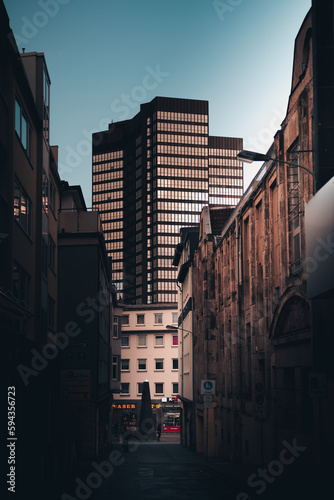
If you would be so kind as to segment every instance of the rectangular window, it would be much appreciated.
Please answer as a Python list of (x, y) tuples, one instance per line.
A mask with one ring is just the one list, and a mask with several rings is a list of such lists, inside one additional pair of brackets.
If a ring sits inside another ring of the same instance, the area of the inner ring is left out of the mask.
[(271, 251), (272, 257), (272, 273), (275, 280), (279, 273), (279, 240), (278, 217), (278, 194), (276, 181), (271, 187), (272, 211), (272, 253)]
[(17, 221), (28, 236), (31, 236), (31, 219), (32, 205), (29, 199), (22, 188), (16, 178), (14, 184), (14, 216)]
[(122, 318), (121, 323), (122, 321), (122, 325), (129, 325), (129, 315), (123, 315)]
[(124, 394), (128, 395), (130, 392), (130, 384), (128, 383), (123, 383), (125, 382), (121, 383), (121, 394), (126, 395)]
[(175, 359), (172, 359), (173, 366), (173, 370), (178, 370), (178, 358), (173, 358)]
[(157, 324), (161, 324), (163, 323), (162, 319), (163, 321), (163, 315), (162, 313), (158, 313), (154, 315), (154, 323)]
[(48, 213), (48, 178), (43, 168), (42, 183), (42, 206), (45, 213)]
[(48, 328), (54, 330), (55, 326), (55, 301), (49, 296), (48, 295), (47, 314), (47, 320)]
[(55, 272), (56, 251), (56, 247), (55, 243), (50, 235), (49, 236), (49, 257), (48, 262), (51, 269), (51, 270)]
[(146, 335), (138, 335), (138, 347), (146, 347)]
[(146, 369), (146, 359), (138, 359), (138, 371), (146, 371), (147, 367)]
[(160, 347), (164, 345), (164, 339), (163, 335), (156, 335), (155, 338), (155, 346)]
[(137, 386), (138, 395), (142, 394), (143, 388), (143, 383), (138, 383)]
[(113, 322), (113, 338), (117, 339), (118, 337), (118, 318), (116, 317), (114, 317)]
[(31, 159), (31, 138), (32, 134), (31, 127), (25, 115), (20, 103), (17, 98), (15, 101), (15, 130), (21, 142), (23, 147), (25, 150), (29, 159)]
[(178, 324), (178, 313), (172, 313), (172, 324)]
[(129, 347), (129, 336), (122, 336), (121, 339), (121, 347)]
[(15, 298), (25, 307), (29, 308), (30, 304), (30, 277), (21, 267), (14, 263), (13, 270), (13, 293)]
[(173, 341), (172, 345), (174, 346), (178, 346), (178, 335), (173, 335)]
[(164, 360), (162, 359), (156, 359), (155, 362), (155, 370), (163, 370), (164, 368)]
[(129, 371), (130, 369), (130, 360), (128, 359), (121, 359), (121, 371)]
[(145, 315), (143, 314), (137, 314), (137, 325), (144, 325), (145, 323)]
[(164, 392), (164, 386), (163, 388), (164, 384), (162, 383), (155, 383), (155, 394), (158, 395), (163, 394)]
[(49, 205), (54, 215), (56, 215), (56, 192), (55, 187), (51, 179), (49, 181)]
[(171, 393), (175, 394), (178, 394), (178, 383), (172, 383), (172, 390), (173, 392)]
[(112, 361), (112, 379), (114, 380), (118, 380), (118, 356), (113, 356)]

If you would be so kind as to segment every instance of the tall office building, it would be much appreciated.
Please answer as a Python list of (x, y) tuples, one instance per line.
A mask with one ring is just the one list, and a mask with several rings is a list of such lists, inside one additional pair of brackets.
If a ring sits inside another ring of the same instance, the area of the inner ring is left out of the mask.
[(107, 131), (93, 134), (93, 208), (101, 213), (108, 253), (113, 259), (113, 280), (125, 302), (130, 304), (173, 303), (177, 301), (175, 286), (176, 272), (171, 266), (175, 246), (179, 241), (180, 227), (198, 225), (203, 205), (235, 206), (243, 194), (243, 164), (234, 158), (242, 148), (242, 138), (209, 137), (208, 112), (208, 101), (157, 97), (150, 102), (142, 105), (139, 113), (132, 119), (110, 124)]

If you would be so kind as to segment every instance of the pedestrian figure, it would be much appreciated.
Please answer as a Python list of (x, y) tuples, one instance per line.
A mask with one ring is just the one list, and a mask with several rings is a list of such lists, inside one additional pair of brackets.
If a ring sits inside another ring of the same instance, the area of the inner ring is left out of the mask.
[(161, 435), (161, 424), (159, 424), (157, 428), (157, 439), (159, 442)]

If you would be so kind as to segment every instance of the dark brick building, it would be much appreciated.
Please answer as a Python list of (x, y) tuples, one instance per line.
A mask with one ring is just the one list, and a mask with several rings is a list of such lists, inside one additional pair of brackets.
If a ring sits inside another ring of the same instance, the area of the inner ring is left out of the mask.
[[(206, 227), (215, 227), (209, 210), (202, 211), (199, 244), (192, 263), (194, 284), (194, 394), (196, 406), (196, 445), (198, 451), (205, 451), (207, 438), (209, 454), (249, 463), (265, 465), (278, 458), (286, 442), (303, 448), (302, 464), (306, 458), (325, 463), (330, 458), (334, 441), (333, 422), (333, 372), (330, 360), (334, 345), (332, 336), (334, 283), (326, 294), (310, 300), (307, 288), (310, 269), (307, 262), (305, 231), (305, 207), (314, 195), (313, 176), (302, 168), (289, 166), (278, 161), (292, 162), (315, 173), (317, 198), (321, 200), (322, 188), (334, 176), (332, 149), (319, 146), (328, 136), (333, 117), (326, 113), (326, 106), (333, 106), (333, 97), (329, 89), (326, 104), (320, 96), (324, 94), (323, 65), (332, 67), (332, 40), (325, 57), (323, 34), (318, 23), (312, 30), (312, 10), (306, 17), (296, 38), (291, 88), (287, 113), (267, 155), (273, 159), (265, 162), (219, 234), (207, 234)], [(216, 380), (216, 393), (208, 413), (210, 434), (206, 437), (206, 413), (199, 385), (204, 378)], [(313, 13), (313, 23), (333, 12), (333, 2), (318, 2)], [(327, 116), (327, 122), (316, 123), (314, 119), (315, 114)], [(311, 387), (320, 380), (324, 381), (323, 391)]]

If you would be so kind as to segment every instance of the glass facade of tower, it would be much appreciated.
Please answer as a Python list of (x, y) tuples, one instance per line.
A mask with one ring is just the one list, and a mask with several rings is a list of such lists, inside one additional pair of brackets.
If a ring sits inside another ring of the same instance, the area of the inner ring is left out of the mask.
[(243, 188), (242, 163), (234, 158), (242, 148), (242, 139), (213, 137), (208, 136), (208, 102), (192, 100), (157, 97), (149, 103), (142, 105), (139, 113), (131, 120), (110, 124), (108, 131), (93, 135), (93, 207), (101, 213), (108, 251), (113, 263), (113, 280), (126, 303), (176, 303), (176, 272), (171, 265), (175, 247), (179, 241), (180, 227), (199, 225), (201, 209), (205, 205), (235, 206), (242, 196)]

